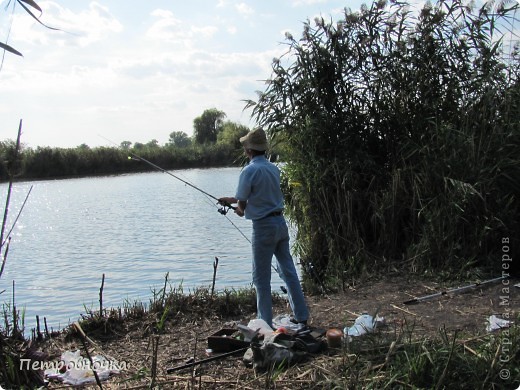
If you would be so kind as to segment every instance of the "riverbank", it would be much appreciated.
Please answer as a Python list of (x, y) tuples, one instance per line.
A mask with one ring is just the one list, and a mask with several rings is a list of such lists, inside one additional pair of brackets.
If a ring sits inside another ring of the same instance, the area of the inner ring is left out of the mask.
[[(322, 296), (307, 296), (312, 315), (310, 326), (323, 329), (351, 326), (356, 318), (362, 313), (377, 314), (384, 318), (385, 325), (374, 333), (355, 338), (341, 349), (328, 349), (290, 368), (266, 373), (257, 373), (243, 364), (242, 354), (225, 358), (169, 374), (167, 370), (191, 359), (207, 359), (207, 337), (222, 328), (234, 327), (255, 317), (254, 294), (249, 290), (227, 292), (212, 297), (209, 290), (199, 290), (184, 297), (177, 296), (153, 301), (149, 311), (140, 306), (106, 313), (102, 318), (91, 312), (80, 324), (85, 333), (90, 355), (101, 355), (124, 364), (125, 369), (101, 384), (106, 389), (146, 389), (153, 382), (160, 389), (179, 388), (245, 389), (274, 388), (294, 389), (383, 387), (418, 388), (471, 388), (471, 383), (488, 388), (516, 388), (520, 380), (520, 335), (518, 329), (520, 306), (520, 289), (512, 286), (519, 280), (503, 280), (453, 293), (443, 294), (453, 287), (415, 277), (394, 275), (349, 286), (346, 291)], [(47, 353), (50, 361), (60, 358), (62, 352), (80, 350), (85, 357), (82, 337), (70, 327), (61, 334), (38, 345), (38, 350)], [(506, 316), (517, 323), (512, 328), (490, 332), (486, 328), (490, 315)], [(284, 295), (275, 298), (275, 310), (278, 314), (290, 312)], [(442, 293), (413, 305), (404, 304), (408, 299)], [(63, 388), (63, 384), (50, 382), (48, 389)]]

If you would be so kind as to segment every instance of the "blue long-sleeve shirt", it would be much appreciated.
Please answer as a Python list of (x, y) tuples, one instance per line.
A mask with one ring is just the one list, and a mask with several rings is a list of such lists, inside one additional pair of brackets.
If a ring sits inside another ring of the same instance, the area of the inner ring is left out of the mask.
[(267, 160), (264, 155), (253, 157), (247, 166), (241, 172), (235, 198), (238, 200), (247, 202), (247, 206), (245, 210), (245, 218), (253, 220), (262, 219), (271, 213), (283, 210), (283, 196), (280, 186), (280, 171), (277, 166)]

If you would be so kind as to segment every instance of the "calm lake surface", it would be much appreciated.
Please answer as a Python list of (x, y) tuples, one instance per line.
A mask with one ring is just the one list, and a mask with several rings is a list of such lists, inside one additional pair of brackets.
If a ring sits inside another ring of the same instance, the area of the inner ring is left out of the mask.
[[(6, 231), (10, 229), (31, 186), (32, 191), (11, 235), (12, 239), (4, 272), (0, 280), (0, 301), (4, 306), (13, 304), (13, 280), (15, 284), (15, 303), (18, 309), (25, 309), (25, 325), (27, 331), (36, 326), (35, 316), (39, 314), (42, 327), (45, 316), (49, 328), (59, 329), (78, 319), (88, 309), (98, 310), (101, 281), (104, 273), (103, 307), (116, 307), (137, 301), (148, 303), (153, 295), (151, 291), (163, 288), (166, 272), (173, 287), (183, 286), (185, 292), (200, 286), (211, 286), (215, 256), (219, 258), (216, 289), (247, 287), (251, 286), (251, 245), (241, 232), (249, 239), (251, 234), (251, 222), (237, 216), (232, 211), (225, 217), (217, 212), (216, 202), (171, 176), (159, 172), (103, 177), (14, 183)], [(240, 168), (217, 168), (182, 170), (170, 172), (217, 197), (234, 195)], [(283, 284), (273, 271), (273, 291)], [(8, 186), (2, 183), (0, 189), (4, 206)]]

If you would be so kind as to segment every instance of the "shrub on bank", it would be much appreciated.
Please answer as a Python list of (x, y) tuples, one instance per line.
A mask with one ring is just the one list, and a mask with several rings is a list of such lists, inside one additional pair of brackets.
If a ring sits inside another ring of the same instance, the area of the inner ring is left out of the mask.
[(170, 146), (172, 145), (124, 149), (115, 147), (101, 147), (91, 148), (83, 146), (75, 148), (60, 148), (42, 147), (22, 149), (15, 169), (11, 157), (14, 145), (11, 141), (0, 142), (0, 153), (4, 158), (0, 159), (0, 181), (6, 181), (11, 173), (18, 179), (41, 179), (75, 177), (102, 175), (149, 171), (155, 169), (149, 165), (135, 160), (138, 157), (143, 158), (166, 170), (189, 168), (200, 168), (233, 165), (239, 152), (231, 145), (225, 144), (192, 145), (181, 148)]
[(256, 101), (248, 102), (258, 123), (268, 129), (273, 141), (283, 140), (286, 154), (285, 185), (289, 213), (298, 227), (297, 249), (308, 274), (316, 281), (340, 285), (365, 272), (373, 273), (395, 267), (417, 272), (430, 270), (463, 273), (476, 267), (501, 272), (501, 246), (505, 239), (510, 248), (518, 247), (520, 234), (520, 152), (520, 65), (515, 30), (519, 6), (516, 2), (485, 3), (480, 9), (462, 0), (450, 1), (439, 0), (416, 13), (406, 3), (377, 1), (355, 13), (347, 9), (339, 22), (328, 22), (321, 17), (306, 23), (300, 40), (287, 35), (288, 52), (272, 63), (272, 76)]

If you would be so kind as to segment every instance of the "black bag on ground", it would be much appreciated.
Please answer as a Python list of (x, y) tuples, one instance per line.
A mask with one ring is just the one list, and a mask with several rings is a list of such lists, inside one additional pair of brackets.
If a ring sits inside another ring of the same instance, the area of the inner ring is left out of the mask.
[(324, 349), (324, 343), (315, 339), (309, 335), (289, 335), (282, 333), (274, 333), (264, 337), (263, 343), (252, 342), (250, 347), (246, 352), (243, 359), (246, 366), (262, 371), (273, 367), (280, 368), (290, 366), (306, 360), (309, 354), (316, 353)]

